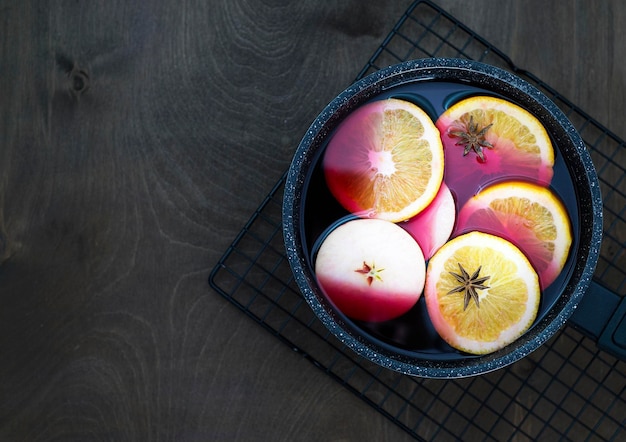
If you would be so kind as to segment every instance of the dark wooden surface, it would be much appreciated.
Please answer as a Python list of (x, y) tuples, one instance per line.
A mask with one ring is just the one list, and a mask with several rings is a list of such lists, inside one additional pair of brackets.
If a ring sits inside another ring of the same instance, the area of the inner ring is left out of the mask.
[[(74, 440), (157, 441), (202, 440), (403, 440), (406, 434), (264, 331), (209, 288), (208, 273), (245, 222), (289, 164), (291, 154), (308, 125), (325, 104), (348, 85), (411, 2), (285, 0), (171, 1), (0, 1), (0, 441)], [(553, 2), (538, 0), (478, 1), (440, 0), (443, 7), (622, 137), (626, 136), (626, 76), (625, 3), (620, 0)]]

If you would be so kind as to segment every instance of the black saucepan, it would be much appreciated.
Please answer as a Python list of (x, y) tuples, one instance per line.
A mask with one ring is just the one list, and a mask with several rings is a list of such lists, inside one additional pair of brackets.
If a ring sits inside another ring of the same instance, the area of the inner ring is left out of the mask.
[[(287, 177), (283, 207), (283, 229), (287, 254), (296, 281), (306, 300), (322, 323), (340, 340), (361, 356), (387, 368), (411, 375), (436, 378), (453, 378), (482, 374), (508, 365), (526, 356), (544, 343), (560, 329), (572, 314), (588, 289), (598, 259), (602, 233), (602, 201), (597, 175), (583, 141), (563, 112), (536, 88), (511, 73), (489, 65), (461, 59), (420, 59), (385, 68), (358, 81), (335, 98), (317, 117), (298, 146)], [(400, 343), (393, 339), (383, 325), (374, 328), (351, 320), (332, 306), (317, 284), (313, 269), (315, 245), (324, 229), (337, 221), (325, 210), (327, 191), (314, 176), (329, 136), (351, 111), (371, 100), (400, 94), (418, 104), (435, 118), (445, 106), (450, 94), (442, 99), (440, 95), (429, 97), (429, 86), (448, 85), (458, 94), (469, 93), (475, 88), (483, 93), (496, 95), (516, 103), (535, 115), (547, 129), (555, 147), (555, 168), (559, 162), (564, 178), (559, 180), (560, 194), (568, 208), (575, 232), (569, 262), (551, 294), (544, 293), (537, 320), (523, 336), (504, 348), (488, 355), (478, 356), (461, 353), (440, 343), (428, 329), (427, 318), (415, 312), (388, 326), (408, 336)], [(418, 84), (425, 93), (412, 94), (404, 92)]]

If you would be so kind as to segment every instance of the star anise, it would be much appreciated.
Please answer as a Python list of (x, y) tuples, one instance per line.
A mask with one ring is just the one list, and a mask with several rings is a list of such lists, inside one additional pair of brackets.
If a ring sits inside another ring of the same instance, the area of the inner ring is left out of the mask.
[(377, 269), (374, 263), (370, 267), (364, 260), (363, 267), (359, 269), (355, 270), (355, 272), (363, 274), (367, 276), (367, 281), (370, 286), (374, 280), (382, 281), (380, 274), (384, 269)]
[(465, 156), (472, 150), (477, 154), (481, 161), (485, 162), (485, 157), (483, 152), (483, 148), (493, 149), (493, 145), (486, 140), (485, 137), (486, 133), (493, 124), (490, 124), (479, 130), (478, 125), (473, 122), (473, 116), (470, 116), (470, 120), (465, 126), (465, 130), (450, 130), (450, 135), (461, 138), (455, 145), (464, 146), (464, 150), (463, 155)]
[(453, 272), (449, 272), (461, 284), (448, 292), (448, 294), (459, 293), (464, 293), (464, 310), (467, 308), (471, 298), (475, 301), (477, 307), (480, 307), (478, 294), (476, 290), (488, 289), (488, 286), (483, 285), (484, 282), (488, 280), (491, 276), (482, 277), (478, 277), (482, 266), (479, 266), (477, 270), (471, 275), (464, 269), (459, 262), (460, 275)]

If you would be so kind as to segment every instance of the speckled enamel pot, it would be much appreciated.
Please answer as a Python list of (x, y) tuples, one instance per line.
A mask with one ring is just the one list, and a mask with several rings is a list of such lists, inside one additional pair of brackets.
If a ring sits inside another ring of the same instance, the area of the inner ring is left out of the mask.
[[(597, 175), (583, 140), (561, 110), (536, 88), (513, 74), (496, 67), (461, 59), (420, 59), (385, 68), (366, 77), (352, 85), (338, 96), (320, 113), (304, 136), (296, 151), (286, 181), (283, 206), (283, 226), (286, 251), (295, 279), (306, 300), (322, 323), (341, 341), (361, 356), (389, 369), (411, 375), (433, 378), (455, 378), (483, 374), (506, 366), (521, 359), (542, 345), (560, 329), (571, 315), (588, 288), (598, 259), (602, 235), (602, 200)], [(432, 358), (427, 354), (399, 349), (386, 345), (371, 337), (332, 306), (318, 287), (306, 246), (303, 231), (303, 206), (306, 193), (316, 191), (307, 188), (312, 167), (320, 156), (328, 136), (351, 111), (390, 88), (411, 83), (424, 81), (461, 82), (487, 90), (518, 103), (535, 115), (544, 125), (562, 154), (574, 183), (578, 206), (579, 241), (575, 250), (575, 262), (562, 291), (546, 313), (521, 338), (497, 352), (482, 356), (456, 355)]]

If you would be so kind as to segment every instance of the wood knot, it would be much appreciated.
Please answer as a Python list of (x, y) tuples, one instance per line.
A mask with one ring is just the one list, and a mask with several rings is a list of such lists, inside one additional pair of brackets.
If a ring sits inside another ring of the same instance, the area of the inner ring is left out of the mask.
[(71, 88), (75, 93), (80, 94), (84, 93), (89, 87), (89, 76), (86, 71), (74, 67), (69, 75)]

